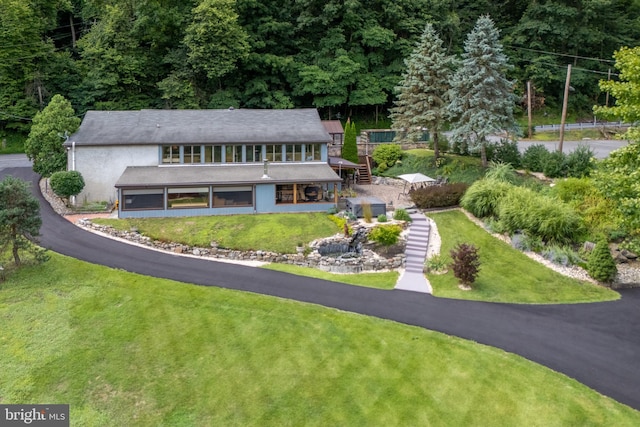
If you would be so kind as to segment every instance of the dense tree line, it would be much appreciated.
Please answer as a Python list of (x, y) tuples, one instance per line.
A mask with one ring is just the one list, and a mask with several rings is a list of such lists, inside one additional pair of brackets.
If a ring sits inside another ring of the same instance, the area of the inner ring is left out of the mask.
[(448, 54), (461, 54), (464, 40), (479, 16), (489, 14), (500, 30), (506, 54), (513, 67), (508, 77), (519, 85), (516, 91), (523, 94), (525, 81), (532, 80), (539, 98), (552, 106), (561, 99), (567, 62), (574, 64), (572, 103), (585, 109), (604, 99), (597, 83), (613, 65), (596, 58), (610, 59), (621, 46), (636, 46), (640, 40), (640, 0), (502, 0), (372, 0), (86, 0), (3, 0), (0, 4), (0, 129), (27, 130), (33, 117), (58, 93), (69, 99), (79, 115), (89, 109), (187, 108), (225, 108), (231, 106), (250, 108), (320, 107), (324, 117), (387, 114), (405, 67), (403, 62), (411, 53), (427, 23), (432, 23)]

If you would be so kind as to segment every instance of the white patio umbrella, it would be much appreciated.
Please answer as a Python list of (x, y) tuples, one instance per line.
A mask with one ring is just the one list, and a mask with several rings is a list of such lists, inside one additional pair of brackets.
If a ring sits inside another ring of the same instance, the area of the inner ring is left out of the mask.
[(407, 183), (416, 184), (414, 183), (432, 182), (436, 182), (436, 180), (423, 174), (419, 173), (415, 173), (411, 174), (402, 174), (397, 177), (406, 181), (403, 190), (403, 192), (405, 192)]

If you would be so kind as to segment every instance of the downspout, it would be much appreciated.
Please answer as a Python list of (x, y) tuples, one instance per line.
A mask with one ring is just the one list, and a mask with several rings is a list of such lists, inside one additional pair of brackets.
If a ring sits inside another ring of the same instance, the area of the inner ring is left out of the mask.
[[(71, 154), (72, 159), (71, 166), (72, 166), (71, 170), (74, 171), (76, 170), (76, 158), (75, 153), (76, 155), (75, 146), (75, 141), (72, 141), (72, 145)], [(71, 202), (72, 206), (76, 206), (76, 196), (74, 195), (75, 196), (71, 196)]]

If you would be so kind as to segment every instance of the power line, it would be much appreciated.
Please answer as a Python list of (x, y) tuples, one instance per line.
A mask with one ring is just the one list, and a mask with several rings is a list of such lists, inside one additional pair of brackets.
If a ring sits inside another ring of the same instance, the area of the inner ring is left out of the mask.
[[(586, 72), (597, 74), (616, 76), (620, 75), (617, 73), (594, 70), (587, 69), (578, 67), (573, 67), (573, 70), (581, 71)], [(522, 59), (522, 61), (532, 63), (539, 64), (551, 67), (561, 68), (563, 69), (567, 67), (564, 65), (556, 64), (545, 62), (537, 62), (533, 60)]]
[(568, 57), (578, 59), (590, 60), (594, 61), (611, 63), (615, 63), (615, 60), (605, 59), (593, 57), (586, 57), (578, 55), (559, 53), (547, 51), (516, 46), (512, 46), (504, 45), (506, 47), (512, 49), (522, 50), (551, 55), (557, 56)]

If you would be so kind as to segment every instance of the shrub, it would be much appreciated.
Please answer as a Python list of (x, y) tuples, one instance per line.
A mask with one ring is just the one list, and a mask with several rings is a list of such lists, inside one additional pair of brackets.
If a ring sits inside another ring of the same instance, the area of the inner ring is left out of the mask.
[(367, 203), (362, 203), (362, 205), (361, 205), (363, 217), (366, 223), (371, 223), (372, 221), (373, 214), (372, 212), (372, 208), (371, 204)]
[(542, 171), (546, 177), (550, 178), (554, 178), (563, 177), (567, 176), (567, 156), (563, 152), (555, 151), (547, 155), (546, 161), (543, 167)]
[(520, 187), (512, 187), (504, 198), (499, 203), (498, 217), (510, 233), (523, 231), (532, 236), (538, 237), (545, 242), (565, 243), (577, 240), (584, 232), (584, 223), (578, 214), (568, 205), (555, 198), (539, 194), (531, 190)]
[(528, 147), (525, 151), (522, 156), (521, 165), (526, 169), (535, 172), (542, 172), (547, 158), (550, 154), (544, 145), (540, 144), (535, 144)]
[(468, 185), (464, 183), (453, 183), (444, 185), (430, 186), (410, 191), (411, 199), (419, 209), (424, 209), (455, 206), (459, 204), (461, 199), (468, 187)]
[(513, 186), (505, 182), (500, 182), (490, 179), (482, 179), (474, 183), (465, 193), (460, 202), (462, 207), (477, 217), (481, 218), (492, 217), (497, 217), (499, 204), (502, 199)]
[(515, 168), (519, 167), (521, 164), (522, 156), (519, 150), (517, 141), (505, 139), (501, 139), (499, 143), (494, 144), (491, 157), (487, 157), (495, 162), (509, 164)]
[(429, 272), (440, 272), (444, 271), (449, 263), (441, 254), (435, 254), (426, 260), (425, 265), (426, 263), (426, 270)]
[(511, 184), (515, 184), (517, 178), (514, 167), (509, 163), (496, 162), (492, 161), (489, 166), (489, 168), (485, 175), (485, 178), (492, 179), (503, 182), (506, 182)]
[(55, 194), (60, 197), (68, 199), (70, 197), (79, 194), (85, 186), (84, 180), (79, 171), (60, 171), (52, 174), (50, 180), (51, 187)]
[(373, 160), (379, 165), (385, 164), (388, 166), (396, 165), (394, 164), (402, 158), (402, 150), (400, 145), (394, 144), (381, 144), (376, 147), (373, 152), (372, 155)]
[(580, 257), (571, 247), (559, 245), (550, 245), (543, 249), (542, 254), (544, 258), (554, 263), (559, 265), (566, 266), (577, 265), (583, 261)]
[(584, 145), (580, 145), (566, 157), (566, 170), (567, 176), (580, 178), (584, 177), (588, 177), (595, 168), (594, 153), (592, 149)]
[(389, 224), (374, 227), (369, 234), (369, 239), (384, 246), (389, 246), (393, 245), (397, 242), (402, 229), (399, 225)]
[(594, 249), (589, 256), (586, 267), (588, 274), (594, 279), (600, 282), (609, 283), (615, 279), (617, 272), (616, 264), (612, 256), (607, 241), (602, 238), (598, 240)]
[(377, 221), (380, 222), (387, 222), (388, 220), (386, 215), (384, 214), (380, 214), (379, 216), (378, 214)]
[(579, 202), (585, 199), (590, 194), (598, 191), (591, 180), (583, 178), (567, 178), (562, 180), (558, 180), (553, 187), (552, 193), (558, 196), (563, 202)]
[(334, 216), (333, 214), (328, 216), (331, 221), (335, 223), (337, 227), (341, 230), (343, 230), (345, 225), (347, 224), (347, 218), (335, 215)]
[(530, 236), (524, 233), (518, 233), (511, 236), (511, 243), (512, 247), (521, 251), (539, 252), (543, 249), (544, 245), (541, 239), (535, 236)]
[(411, 218), (409, 214), (405, 209), (401, 208), (396, 210), (395, 211), (393, 217), (395, 220), (411, 222)]
[(450, 254), (453, 260), (451, 266), (455, 277), (465, 286), (471, 286), (475, 281), (480, 269), (480, 263), (478, 249), (471, 244), (461, 243), (451, 250)]

